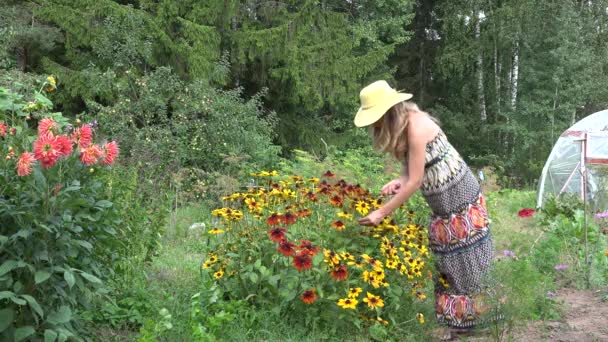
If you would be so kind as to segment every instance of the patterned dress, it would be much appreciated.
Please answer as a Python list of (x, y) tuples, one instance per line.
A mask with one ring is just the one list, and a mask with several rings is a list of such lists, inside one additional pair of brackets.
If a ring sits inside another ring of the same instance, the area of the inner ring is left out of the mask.
[(431, 222), (429, 228), (429, 243), (435, 259), (438, 272), (435, 283), (435, 304), (437, 318), (439, 322), (455, 328), (471, 328), (486, 321), (489, 306), (483, 281), (490, 267), (493, 256), (488, 217), (485, 202), (480, 185), (462, 157), (448, 141), (444, 133), (440, 131), (436, 137), (426, 145), (425, 171), (421, 191), (432, 211)]

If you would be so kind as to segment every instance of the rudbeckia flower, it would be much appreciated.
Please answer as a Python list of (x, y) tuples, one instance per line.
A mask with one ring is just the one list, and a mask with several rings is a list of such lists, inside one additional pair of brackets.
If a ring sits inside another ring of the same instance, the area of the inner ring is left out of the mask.
[(382, 299), (378, 296), (376, 296), (368, 292), (367, 293), (367, 298), (364, 298), (363, 301), (368, 304), (369, 307), (373, 309), (375, 309), (377, 307), (383, 307), (384, 305), (384, 303)]
[(348, 298), (344, 298), (346, 299), (339, 299), (337, 304), (344, 309), (351, 309), (355, 310), (358, 302), (356, 299)]
[(304, 303), (309, 305), (314, 303), (317, 299), (317, 296), (315, 292), (315, 288), (307, 290), (301, 295), (301, 299)]
[(294, 266), (297, 270), (301, 272), (301, 271), (309, 269), (312, 267), (312, 259), (310, 255), (310, 254), (305, 251), (299, 251), (293, 258), (293, 262)]
[(287, 229), (280, 227), (275, 227), (267, 231), (269, 235), (271, 240), (275, 242), (279, 242), (283, 240), (285, 237), (285, 232), (287, 232)]
[(341, 281), (345, 280), (348, 276), (348, 271), (346, 267), (347, 266), (341, 265), (338, 266), (337, 265), (331, 273), (332, 278), (333, 278), (337, 281)]

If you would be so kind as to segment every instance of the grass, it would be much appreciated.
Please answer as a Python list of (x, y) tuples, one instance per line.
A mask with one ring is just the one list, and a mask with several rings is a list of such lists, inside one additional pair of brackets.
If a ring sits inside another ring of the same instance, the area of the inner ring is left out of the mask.
[[(520, 209), (534, 206), (535, 192), (504, 190), (487, 194), (489, 212), (492, 219), (492, 231), (496, 256), (495, 271), (492, 278), (494, 290), (507, 300), (502, 306), (505, 319), (494, 327), (494, 338), (505, 331), (512, 332), (530, 320), (559, 318), (561, 311), (560, 306), (545, 295), (546, 291), (555, 290), (554, 280), (561, 275), (555, 275), (550, 266), (554, 261), (551, 257), (544, 261), (542, 256), (551, 254), (552, 242), (536, 218), (518, 218), (517, 213)], [(200, 275), (199, 269), (206, 247), (205, 228), (187, 229), (193, 222), (209, 222), (209, 210), (200, 206), (190, 206), (178, 210), (173, 222), (174, 230), (166, 239), (161, 253), (145, 270), (146, 277), (144, 282), (138, 285), (145, 289), (151, 310), (148, 319), (158, 320), (157, 311), (165, 307), (172, 315), (173, 329), (159, 334), (158, 341), (192, 341), (192, 326), (198, 323), (190, 317), (192, 295), (210, 287)], [(212, 335), (219, 336), (219, 340), (242, 341), (335, 341), (350, 340), (354, 341), (385, 340), (415, 341), (432, 340), (424, 332), (434, 328), (432, 317), (420, 332), (402, 332), (398, 330), (348, 329), (339, 322), (332, 324), (315, 323), (309, 326), (293, 318), (279, 317), (276, 311), (259, 307), (255, 308), (245, 304), (237, 310), (220, 303), (216, 316), (218, 329)], [(131, 335), (104, 340), (126, 341), (135, 339)], [(503, 256), (503, 250), (513, 251), (518, 259)], [(215, 341), (214, 336), (202, 341)], [(428, 299), (428, 305), (432, 307), (432, 299)], [(575, 272), (572, 277), (578, 276)]]

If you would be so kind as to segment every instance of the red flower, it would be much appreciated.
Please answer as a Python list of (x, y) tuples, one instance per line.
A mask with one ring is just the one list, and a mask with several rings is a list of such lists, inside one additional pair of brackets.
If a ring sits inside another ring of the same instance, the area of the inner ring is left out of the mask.
[(7, 130), (8, 126), (2, 122), (0, 122), (0, 137), (4, 136), (5, 135), (6, 135)]
[(100, 158), (103, 156), (103, 152), (101, 148), (97, 145), (89, 145), (89, 146), (83, 149), (81, 149), (80, 154), (80, 161), (85, 165), (89, 166), (95, 164), (98, 160)]
[(311, 191), (310, 191), (304, 195), (309, 200), (313, 202), (317, 202), (318, 200), (317, 196)]
[(281, 216), (280, 219), (280, 220), (283, 224), (288, 225), (296, 223), (297, 217), (293, 214), (291, 212), (287, 212)]
[(296, 251), (294, 248), (296, 246), (291, 242), (289, 241), (284, 239), (279, 243), (278, 252), (284, 255), (285, 256), (291, 256), (295, 255)]
[(534, 215), (535, 211), (534, 209), (530, 208), (523, 208), (525, 209), (521, 209), (518, 213), (518, 216), (524, 218), (530, 217)]
[(118, 144), (114, 141), (107, 143), (103, 146), (103, 150), (104, 154), (105, 155), (101, 161), (102, 164), (107, 165), (112, 165), (114, 162), (119, 153), (119, 149)]
[(296, 269), (301, 272), (303, 270), (310, 269), (312, 266), (312, 259), (309, 253), (305, 251), (300, 251), (295, 255), (293, 259), (293, 263)]
[(34, 154), (33, 154), (29, 152), (25, 152), (20, 155), (20, 156), (17, 162), (17, 172), (18, 176), (25, 176), (31, 174), (32, 170), (33, 164), (35, 161)]
[(339, 195), (335, 195), (331, 197), (330, 202), (333, 206), (338, 206), (338, 207), (342, 206), (342, 202), (343, 200), (341, 196)]
[(57, 137), (57, 140), (61, 147), (60, 150), (60, 154), (63, 158), (64, 157), (71, 155), (73, 151), (73, 143), (71, 139), (65, 135), (61, 135)]
[(270, 217), (267, 218), (266, 223), (269, 225), (277, 225), (280, 223), (281, 219), (281, 215), (276, 213), (272, 213)]
[(75, 130), (71, 137), (76, 144), (82, 149), (88, 147), (92, 142), (92, 130), (90, 126), (88, 125), (84, 125)]
[(298, 247), (301, 251), (306, 252), (311, 255), (316, 255), (320, 249), (320, 247), (319, 246), (315, 246), (308, 240), (300, 240), (300, 244)]
[(304, 217), (310, 216), (312, 213), (309, 209), (305, 208), (300, 210), (295, 213), (296, 216), (301, 218)]
[(329, 171), (326, 171), (323, 175), (324, 177), (331, 178), (335, 177), (335, 174), (328, 170)]
[(331, 226), (334, 228), (339, 231), (341, 231), (345, 229), (345, 225), (342, 221), (338, 220), (333, 222), (332, 221)]
[(285, 237), (285, 232), (287, 232), (287, 229), (280, 227), (275, 227), (267, 231), (269, 235), (271, 240), (275, 242), (279, 242), (283, 240)]
[(309, 305), (314, 303), (317, 299), (317, 296), (315, 292), (315, 288), (307, 290), (301, 295), (301, 299), (304, 303)]
[(346, 279), (348, 275), (348, 271), (346, 266), (342, 265), (339, 265), (338, 267), (337, 265), (331, 273), (332, 278), (333, 278), (337, 281), (342, 281)]
[(39, 138), (40, 137), (48, 135), (54, 136), (53, 135), (53, 131), (57, 129), (57, 123), (51, 118), (46, 117), (48, 118), (44, 118), (39, 122), (38, 127)]
[(57, 138), (50, 134), (39, 136), (39, 138), (34, 142), (33, 150), (35, 158), (40, 161), (42, 167), (47, 169), (54, 165), (59, 157), (61, 156), (61, 150), (62, 146), (57, 140)]

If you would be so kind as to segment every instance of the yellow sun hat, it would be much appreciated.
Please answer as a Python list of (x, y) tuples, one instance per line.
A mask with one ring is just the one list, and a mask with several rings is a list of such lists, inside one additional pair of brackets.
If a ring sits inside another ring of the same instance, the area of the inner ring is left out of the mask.
[(361, 90), (360, 97), (361, 106), (355, 116), (354, 123), (357, 127), (362, 127), (370, 125), (379, 120), (390, 108), (398, 103), (412, 98), (413, 94), (401, 93), (394, 89), (384, 80), (380, 80), (370, 84)]

